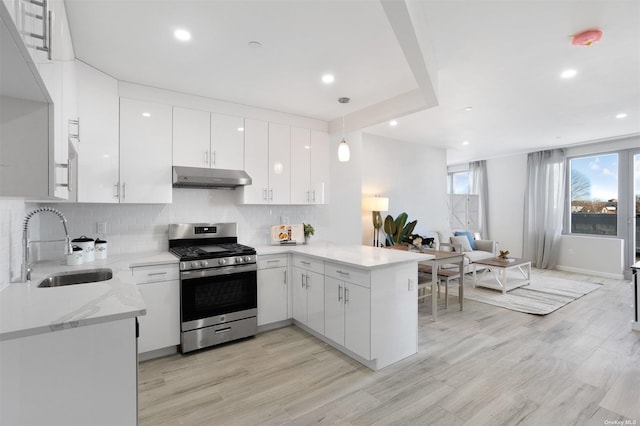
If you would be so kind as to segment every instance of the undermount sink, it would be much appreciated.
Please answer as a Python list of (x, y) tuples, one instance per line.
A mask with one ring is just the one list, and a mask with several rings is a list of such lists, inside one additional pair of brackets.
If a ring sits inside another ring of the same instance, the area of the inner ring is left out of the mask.
[(104, 281), (112, 279), (113, 275), (112, 270), (107, 268), (100, 268), (102, 269), (97, 269), (78, 271), (74, 271), (52, 274), (43, 279), (38, 285), (38, 287), (54, 287), (71, 285), (89, 283)]

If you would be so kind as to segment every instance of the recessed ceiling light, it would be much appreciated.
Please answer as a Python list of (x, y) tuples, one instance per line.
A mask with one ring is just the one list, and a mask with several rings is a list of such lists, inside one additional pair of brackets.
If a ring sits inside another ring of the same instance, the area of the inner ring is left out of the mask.
[(191, 38), (191, 34), (186, 30), (182, 29), (178, 29), (174, 31), (174, 34), (175, 38), (181, 41), (189, 41)]
[(469, 141), (463, 141), (462, 144), (463, 146), (467, 146), (469, 145)]
[(324, 74), (322, 77), (322, 82), (326, 84), (330, 84), (334, 82), (335, 80), (335, 78), (333, 74)]
[(237, 130), (238, 132), (242, 132), (244, 131), (244, 127), (238, 127)]
[(620, 113), (615, 116), (618, 119), (622, 119), (627, 117), (627, 114), (625, 113)]
[(143, 112), (142, 115), (144, 117), (151, 117), (151, 114), (147, 112)]
[(470, 106), (466, 107), (463, 109), (466, 111), (470, 111), (474, 108)]
[(575, 77), (577, 75), (577, 71), (574, 69), (567, 69), (561, 73), (561, 77), (567, 79)]
[(253, 48), (258, 48), (262, 47), (262, 44), (260, 42), (256, 41), (251, 41), (248, 43), (248, 47)]
[(389, 123), (390, 126), (394, 127), (398, 125), (398, 122), (395, 120), (391, 120)]

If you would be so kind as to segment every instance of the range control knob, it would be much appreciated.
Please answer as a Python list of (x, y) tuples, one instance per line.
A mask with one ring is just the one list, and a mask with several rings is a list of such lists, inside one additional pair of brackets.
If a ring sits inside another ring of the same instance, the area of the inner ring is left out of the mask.
[(193, 268), (197, 268), (198, 266), (198, 262), (196, 261), (192, 261), (191, 263), (191, 267)]
[(251, 261), (251, 257), (249, 256), (245, 256), (244, 259), (245, 262), (249, 262)]
[(243, 262), (243, 258), (241, 257), (236, 257), (235, 259), (235, 263), (241, 263)]
[(204, 260), (200, 262), (200, 266), (203, 267), (203, 268), (208, 266), (208, 262), (205, 260)]
[(222, 265), (226, 264), (226, 259), (222, 258), (223, 259), (219, 259), (218, 262), (221, 266)]

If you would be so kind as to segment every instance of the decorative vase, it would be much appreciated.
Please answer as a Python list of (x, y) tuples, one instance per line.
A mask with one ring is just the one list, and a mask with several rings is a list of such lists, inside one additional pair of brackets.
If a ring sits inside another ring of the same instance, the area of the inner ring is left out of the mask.
[(304, 238), (304, 244), (309, 244), (310, 240), (310, 236), (309, 235), (305, 235)]

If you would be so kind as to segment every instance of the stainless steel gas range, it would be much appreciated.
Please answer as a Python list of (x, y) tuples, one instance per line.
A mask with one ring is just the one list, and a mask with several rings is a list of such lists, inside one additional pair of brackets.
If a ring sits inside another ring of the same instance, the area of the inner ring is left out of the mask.
[(181, 352), (184, 353), (257, 334), (257, 275), (256, 252), (254, 248), (237, 243), (237, 223), (224, 223), (210, 224), (198, 223), (196, 224), (171, 224), (169, 230), (169, 251), (180, 259)]

